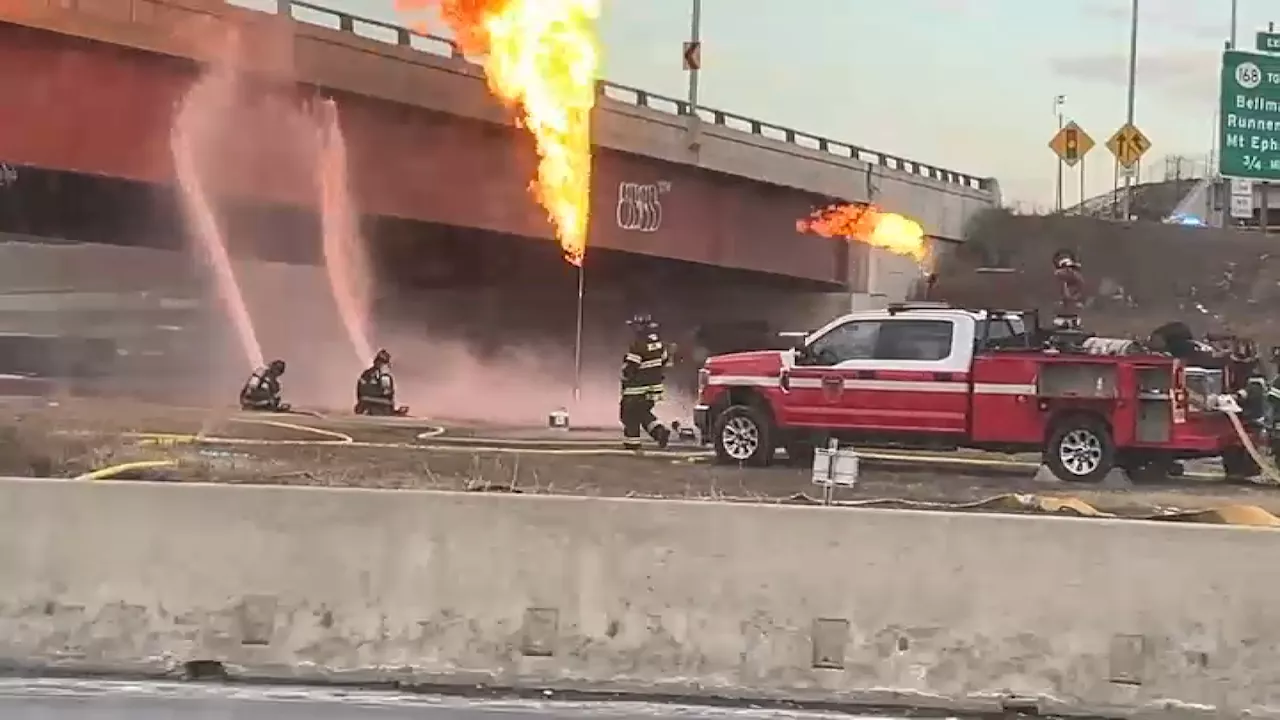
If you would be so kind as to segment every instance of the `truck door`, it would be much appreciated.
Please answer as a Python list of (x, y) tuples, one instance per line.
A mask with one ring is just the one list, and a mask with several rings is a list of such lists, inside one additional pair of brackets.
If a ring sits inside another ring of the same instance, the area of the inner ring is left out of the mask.
[(881, 320), (869, 319), (848, 321), (831, 329), (811, 342), (802, 356), (787, 374), (787, 392), (783, 396), (783, 413), (787, 424), (800, 426), (854, 428), (860, 426), (858, 403), (852, 401), (850, 383), (862, 374), (870, 378), (870, 372), (847, 364), (874, 359)]
[(840, 368), (862, 372), (846, 387), (846, 398), (858, 406), (855, 411), (863, 424), (884, 432), (935, 434), (964, 434), (967, 430), (969, 399), (968, 375), (973, 352), (974, 322), (966, 316), (919, 317), (912, 312), (885, 319), (881, 325), (873, 359), (844, 362)]

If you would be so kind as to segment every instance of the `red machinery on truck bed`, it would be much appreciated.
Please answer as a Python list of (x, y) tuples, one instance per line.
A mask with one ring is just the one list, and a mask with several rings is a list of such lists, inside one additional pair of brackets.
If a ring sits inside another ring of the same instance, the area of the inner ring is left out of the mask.
[(1092, 338), (1072, 352), (1045, 348), (1038, 330), (1023, 313), (964, 309), (922, 302), (843, 316), (802, 339), (793, 350), (745, 352), (709, 358), (700, 372), (695, 420), (704, 441), (713, 445), (719, 461), (761, 466), (771, 463), (779, 447), (794, 459), (808, 458), (814, 446), (832, 437), (863, 446), (965, 447), (1009, 453), (1040, 452), (1053, 474), (1066, 481), (1099, 481), (1115, 466), (1143, 478), (1165, 474), (1177, 460), (1221, 456), (1230, 472), (1251, 474), (1251, 462), (1227, 415), (1190, 402), (1184, 365), (1174, 357), (1149, 353), (1128, 341)]

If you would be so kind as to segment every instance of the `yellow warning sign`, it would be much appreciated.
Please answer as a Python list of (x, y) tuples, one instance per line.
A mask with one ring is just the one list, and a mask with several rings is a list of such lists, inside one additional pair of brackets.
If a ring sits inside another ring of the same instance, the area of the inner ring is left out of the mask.
[(1095, 145), (1095, 141), (1081, 128), (1074, 122), (1070, 122), (1058, 131), (1048, 145), (1066, 165), (1074, 167)]
[(1107, 147), (1116, 158), (1121, 166), (1127, 169), (1134, 167), (1151, 147), (1151, 141), (1135, 126), (1131, 124), (1125, 124), (1107, 141)]

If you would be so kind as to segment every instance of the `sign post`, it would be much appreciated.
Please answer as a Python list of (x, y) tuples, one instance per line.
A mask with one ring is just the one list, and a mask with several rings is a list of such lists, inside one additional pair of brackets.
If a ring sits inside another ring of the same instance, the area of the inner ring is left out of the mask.
[[(1220, 90), (1219, 169), (1222, 177), (1258, 181), (1265, 201), (1269, 183), (1280, 181), (1280, 56), (1227, 50), (1223, 55)], [(1263, 216), (1260, 220), (1260, 227), (1264, 234), (1268, 230), (1267, 204), (1262, 202)]]
[(1058, 157), (1061, 163), (1072, 168), (1079, 164), (1080, 203), (1085, 201), (1084, 189), (1084, 170), (1083, 161), (1088, 152), (1094, 148), (1096, 144), (1092, 137), (1073, 121), (1062, 127), (1049, 143), (1049, 147)]

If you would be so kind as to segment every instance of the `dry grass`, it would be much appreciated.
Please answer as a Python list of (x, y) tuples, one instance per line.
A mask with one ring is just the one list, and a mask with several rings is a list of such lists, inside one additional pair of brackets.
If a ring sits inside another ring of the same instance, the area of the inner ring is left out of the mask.
[[(554, 454), (534, 452), (496, 452), (403, 447), (332, 446), (138, 441), (124, 433), (130, 430), (161, 432), (171, 423), (179, 433), (203, 429), (222, 437), (253, 437), (253, 425), (209, 423), (180, 410), (170, 421), (162, 409), (153, 407), (138, 415), (100, 400), (93, 409), (72, 403), (8, 413), (11, 422), (0, 421), (0, 473), (71, 478), (94, 469), (141, 460), (165, 460), (174, 466), (132, 471), (116, 479), (337, 487), (395, 490), (434, 490), (777, 503), (812, 503), (820, 492), (811, 484), (809, 468), (746, 469), (715, 465), (700, 459), (651, 456)], [(925, 503), (972, 503), (1006, 493), (1080, 495), (1099, 508), (1141, 515), (1156, 504), (1184, 507), (1212, 507), (1233, 503), (1258, 504), (1280, 515), (1280, 496), (1274, 488), (1228, 486), (1217, 481), (1132, 489), (1051, 485), (1026, 473), (976, 474), (916, 466), (867, 466), (857, 489), (839, 492), (839, 500), (899, 499), (878, 504), (884, 507), (910, 507)], [(386, 428), (371, 427), (356, 433), (358, 441), (394, 442)]]
[(0, 426), (0, 474), (21, 476), (52, 477), (79, 473), (113, 462), (118, 448), (106, 439), (87, 436), (70, 436), (57, 433), (55, 424), (39, 417), (16, 417), (12, 423)]

